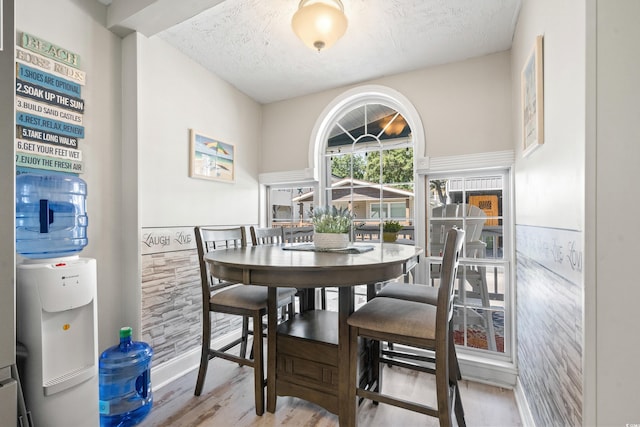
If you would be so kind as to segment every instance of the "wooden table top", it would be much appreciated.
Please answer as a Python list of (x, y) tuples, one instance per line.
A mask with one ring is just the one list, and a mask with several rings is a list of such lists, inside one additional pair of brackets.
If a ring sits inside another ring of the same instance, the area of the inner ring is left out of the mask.
[(368, 243), (364, 244), (354, 243), (353, 246), (373, 246), (373, 250), (364, 253), (350, 254), (344, 253), (285, 250), (282, 245), (264, 245), (213, 251), (206, 254), (205, 259), (211, 266), (213, 275), (221, 279), (257, 285), (284, 287), (288, 286), (300, 288), (330, 286), (351, 286), (359, 284), (369, 284), (392, 279), (405, 273), (404, 266), (406, 262), (419, 257), (424, 252), (420, 247), (389, 243)]

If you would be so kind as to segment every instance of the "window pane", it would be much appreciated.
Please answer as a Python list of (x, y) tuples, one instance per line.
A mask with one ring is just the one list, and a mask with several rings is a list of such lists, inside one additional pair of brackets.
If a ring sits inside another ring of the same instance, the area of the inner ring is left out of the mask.
[(270, 216), (271, 225), (276, 226), (286, 226), (299, 225), (308, 223), (309, 211), (313, 204), (314, 196), (314, 192), (312, 187), (304, 187), (273, 188), (269, 188)]
[(370, 207), (370, 218), (374, 219), (383, 217), (386, 215), (381, 215), (381, 205), (379, 204), (371, 204)]
[(338, 153), (330, 156), (329, 161), (331, 165), (331, 175), (337, 179), (353, 177), (355, 179), (363, 180), (365, 173), (366, 162), (364, 154)]
[(430, 179), (429, 184), (429, 204), (432, 221), (429, 225), (433, 233), (430, 243), (438, 243), (431, 249), (439, 252), (443, 236), (450, 227), (455, 226), (463, 228), (466, 232), (465, 241), (465, 257), (501, 259), (503, 255), (503, 227), (502, 204), (504, 183), (502, 175), (483, 175), (462, 178), (453, 176), (443, 179)]
[(479, 239), (486, 245), (485, 257), (497, 259), (503, 257), (503, 218), (502, 214), (503, 210), (503, 190), (504, 186), (503, 177), (499, 175), (495, 176), (472, 177), (465, 180), (466, 198), (469, 204), (477, 207), (482, 210), (485, 216), (485, 220), (482, 226), (481, 234)]
[(407, 213), (408, 209), (406, 207), (405, 203), (400, 203), (396, 202), (390, 204), (390, 217), (397, 220), (403, 220), (407, 218)]
[(378, 227), (383, 220), (393, 218), (401, 221), (408, 226), (413, 225), (414, 200), (413, 165), (413, 150), (411, 130), (403, 116), (392, 108), (381, 104), (367, 104), (347, 112), (334, 123), (328, 139), (325, 152), (326, 176), (330, 177), (331, 187), (324, 189), (327, 202), (337, 207), (347, 207), (353, 212), (358, 227)]
[[(453, 330), (456, 344), (470, 348), (498, 353), (506, 353), (510, 346), (505, 333), (505, 315), (508, 311), (506, 304), (509, 299), (508, 259), (503, 258), (503, 198), (506, 173), (489, 173), (463, 176), (454, 175), (429, 177), (428, 204), (429, 254), (434, 257), (441, 256), (447, 231), (454, 226), (465, 229), (465, 243), (457, 274), (454, 305)], [(435, 258), (430, 261), (428, 272), (433, 284), (439, 285), (441, 258)]]
[(409, 148), (400, 148), (398, 149), (391, 149), (383, 151), (383, 183), (387, 184), (396, 183), (413, 183), (413, 150)]

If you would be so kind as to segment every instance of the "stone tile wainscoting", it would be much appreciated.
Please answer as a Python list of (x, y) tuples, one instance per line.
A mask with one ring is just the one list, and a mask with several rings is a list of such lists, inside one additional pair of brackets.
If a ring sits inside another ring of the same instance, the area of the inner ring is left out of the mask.
[(582, 365), (583, 331), (582, 314), (583, 310), (582, 233), (578, 231), (526, 226), (516, 226), (517, 268), (517, 311), (519, 383), (528, 405), (535, 425), (542, 426), (553, 425), (582, 426), (582, 390), (583, 376)]
[[(168, 227), (164, 228), (143, 228), (141, 245), (142, 263), (142, 339), (154, 349), (153, 366), (157, 367), (189, 353), (196, 353), (198, 361), (201, 342), (201, 313), (202, 307), (200, 275), (193, 227)], [(212, 326), (212, 340), (221, 339), (232, 332), (237, 331), (241, 326), (241, 317), (217, 314)]]

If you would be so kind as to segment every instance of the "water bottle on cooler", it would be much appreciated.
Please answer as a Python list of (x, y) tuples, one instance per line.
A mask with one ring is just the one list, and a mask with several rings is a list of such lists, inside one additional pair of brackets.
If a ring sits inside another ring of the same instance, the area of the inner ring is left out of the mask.
[(121, 427), (134, 426), (143, 420), (151, 410), (153, 401), (150, 375), (151, 359), (154, 351), (147, 343), (132, 341), (132, 330), (129, 326), (120, 329), (120, 344), (109, 348), (100, 355), (99, 362), (99, 395), (100, 423), (101, 427)]
[(86, 207), (87, 185), (81, 178), (72, 175), (60, 174), (21, 174), (16, 177), (16, 251), (25, 257), (34, 259), (53, 258), (75, 255), (87, 245), (87, 221)]

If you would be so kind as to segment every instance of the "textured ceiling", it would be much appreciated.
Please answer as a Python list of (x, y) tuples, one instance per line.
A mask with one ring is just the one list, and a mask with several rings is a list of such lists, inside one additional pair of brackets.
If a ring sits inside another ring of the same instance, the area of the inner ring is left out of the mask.
[(291, 18), (298, 6), (298, 0), (225, 0), (190, 18), (161, 30), (156, 35), (260, 103), (268, 103), (407, 71), (457, 61), (510, 49), (521, 0), (342, 0), (349, 24), (346, 34), (330, 49), (320, 52), (309, 49), (296, 37), (291, 28)]

